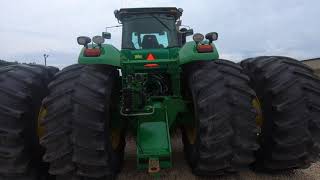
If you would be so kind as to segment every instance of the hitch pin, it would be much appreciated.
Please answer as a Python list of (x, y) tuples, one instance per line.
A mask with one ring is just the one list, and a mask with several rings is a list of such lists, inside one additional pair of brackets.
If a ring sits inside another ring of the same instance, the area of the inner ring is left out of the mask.
[(155, 174), (160, 172), (160, 168), (159, 159), (157, 158), (150, 158), (149, 161), (149, 165), (148, 172), (151, 174)]

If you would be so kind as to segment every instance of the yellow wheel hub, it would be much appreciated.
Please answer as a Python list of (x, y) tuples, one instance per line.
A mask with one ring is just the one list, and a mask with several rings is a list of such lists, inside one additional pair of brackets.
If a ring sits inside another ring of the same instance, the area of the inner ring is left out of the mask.
[(255, 97), (252, 101), (252, 104), (255, 109), (257, 113), (256, 119), (256, 123), (259, 128), (261, 128), (261, 127), (263, 124), (264, 119), (263, 118), (261, 106), (260, 102), (258, 98), (259, 97)]
[(47, 109), (43, 106), (41, 106), (38, 117), (37, 128), (37, 134), (39, 138), (39, 139), (43, 137), (45, 133), (45, 129), (44, 126), (41, 125), (41, 123), (43, 120), (47, 115)]
[(197, 129), (194, 127), (189, 126), (185, 126), (184, 129), (189, 143), (191, 144), (195, 144), (197, 136)]
[(112, 147), (114, 150), (118, 149), (121, 141), (121, 137), (122, 129), (118, 128), (112, 128), (111, 131), (111, 138), (110, 136)]

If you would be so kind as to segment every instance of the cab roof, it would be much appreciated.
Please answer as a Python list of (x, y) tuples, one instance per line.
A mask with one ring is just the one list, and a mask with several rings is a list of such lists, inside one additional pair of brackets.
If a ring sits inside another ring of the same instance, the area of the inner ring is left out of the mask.
[(173, 15), (177, 21), (180, 17), (181, 17), (183, 10), (179, 8), (179, 9), (175, 7), (154, 7), (150, 8), (123, 8), (119, 10), (115, 10), (115, 16), (120, 22), (126, 16), (130, 15), (149, 14), (166, 14)]

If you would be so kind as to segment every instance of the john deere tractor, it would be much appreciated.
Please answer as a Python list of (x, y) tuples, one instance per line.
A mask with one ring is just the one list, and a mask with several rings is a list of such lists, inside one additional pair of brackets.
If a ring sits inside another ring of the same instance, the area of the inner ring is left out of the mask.
[[(111, 38), (111, 34), (106, 32), (92, 38), (82, 36), (77, 38), (78, 43), (84, 46), (79, 55), (78, 64), (67, 67), (55, 74), (48, 86), (48, 92), (44, 91), (46, 82), (40, 72), (30, 67), (8, 66), (0, 70), (0, 179), (38, 179), (45, 176), (41, 173), (47, 169), (50, 175), (46, 177), (61, 180), (77, 179), (82, 180), (102, 180), (115, 178), (123, 166), (126, 134), (133, 135), (136, 140), (137, 168), (156, 175), (163, 169), (173, 167), (171, 143), (171, 135), (177, 131), (181, 131), (185, 157), (193, 173), (200, 176), (212, 176), (233, 173), (250, 166), (254, 169), (273, 172), (308, 167), (319, 158), (320, 142), (320, 80), (309, 67), (292, 58), (270, 56), (247, 59), (238, 64), (231, 61), (220, 59), (217, 49), (213, 42), (218, 39), (218, 34), (213, 32), (202, 35), (182, 26), (180, 18), (184, 10), (175, 8), (135, 8), (115, 10), (115, 15), (122, 27), (122, 46), (121, 50), (103, 41)], [(42, 98), (40, 91), (46, 94), (41, 104), (32, 105), (31, 100), (36, 97)], [(194, 40), (187, 42), (187, 37), (192, 35)], [(38, 120), (33, 116), (39, 113)]]

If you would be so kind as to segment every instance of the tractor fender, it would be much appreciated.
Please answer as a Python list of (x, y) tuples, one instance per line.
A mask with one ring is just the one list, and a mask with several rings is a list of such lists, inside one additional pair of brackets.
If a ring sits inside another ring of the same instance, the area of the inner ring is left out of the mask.
[[(85, 48), (82, 48), (82, 49), (79, 56), (78, 61), (79, 64), (105, 64), (117, 67), (120, 67), (120, 52), (117, 48), (112, 45), (108, 44), (102, 44), (101, 48), (101, 55), (97, 57), (88, 57), (84, 56), (84, 52)], [(92, 48), (92, 44), (91, 46), (90, 44), (88, 48)], [(96, 44), (95, 47), (97, 46)]]
[(186, 64), (192, 62), (201, 60), (202, 61), (208, 61), (212, 60), (219, 59), (219, 54), (214, 44), (212, 44), (213, 46), (213, 52), (207, 53), (198, 53), (196, 49), (196, 43), (193, 41), (189, 42), (188, 42), (180, 49), (179, 54), (179, 64), (181, 65)]

